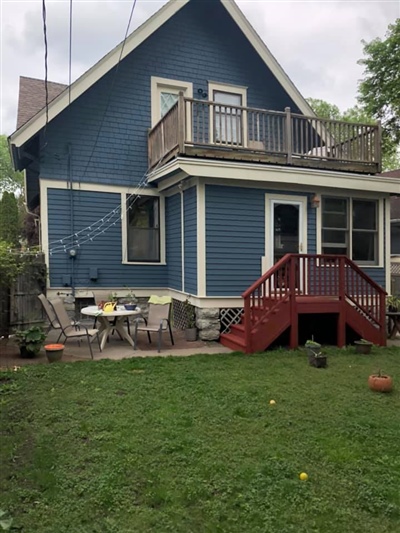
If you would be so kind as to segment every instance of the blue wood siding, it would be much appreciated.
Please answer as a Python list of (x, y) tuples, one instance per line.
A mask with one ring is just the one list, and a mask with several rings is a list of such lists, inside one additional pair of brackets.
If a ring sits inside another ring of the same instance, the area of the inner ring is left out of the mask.
[(184, 242), (185, 264), (185, 292), (193, 295), (197, 294), (197, 191), (196, 186), (184, 191)]
[(168, 287), (178, 290), (182, 290), (182, 240), (181, 209), (181, 194), (177, 194), (166, 198), (165, 202), (166, 214), (166, 258), (168, 273)]
[(384, 288), (385, 288), (386, 284), (385, 273), (385, 268), (381, 268), (375, 267), (373, 268), (364, 268), (363, 271), (372, 279), (378, 284)]
[[(71, 259), (67, 253), (54, 252), (49, 258), (50, 264), (50, 286), (55, 287), (60, 287), (64, 285), (66, 279), (71, 277), (73, 268), (76, 287), (167, 287), (167, 267), (163, 265), (121, 265), (122, 253), (121, 221), (118, 216), (116, 225), (111, 227), (103, 234), (77, 248), (77, 256), (75, 260)], [(121, 194), (79, 191), (74, 191), (73, 204), (73, 231), (76, 232), (87, 227), (120, 204)], [(70, 227), (70, 216), (71, 210), (70, 191), (48, 188), (48, 209), (49, 243), (54, 242), (71, 234)], [(90, 280), (90, 268), (97, 268), (98, 277), (97, 281)], [(54, 248), (55, 244), (49, 247)]]
[(198, 96), (198, 89), (208, 92), (207, 80), (248, 87), (248, 107), (282, 110), (289, 105), (295, 112), (299, 111), (219, 2), (205, 2), (193, 0), (121, 62), (117, 72), (113, 69), (74, 102), (48, 125), (45, 137), (41, 138), (41, 177), (52, 179), (68, 179), (68, 154), (70, 150), (72, 175), (74, 181), (92, 182), (110, 184), (131, 185), (139, 182), (147, 170), (147, 139), (148, 129), (151, 125), (151, 76), (182, 80), (193, 83), (194, 97)]
[(257, 189), (235, 187), (213, 186), (206, 185), (206, 284), (207, 296), (238, 296), (256, 280), (260, 277), (261, 269), (261, 257), (265, 255), (265, 192)]

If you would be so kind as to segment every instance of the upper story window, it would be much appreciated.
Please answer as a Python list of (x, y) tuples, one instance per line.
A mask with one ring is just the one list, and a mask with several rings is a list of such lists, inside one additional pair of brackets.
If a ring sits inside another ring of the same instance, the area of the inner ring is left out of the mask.
[(159, 197), (153, 196), (129, 196), (127, 198), (127, 258), (128, 262), (151, 262), (156, 263), (160, 262), (160, 206)]
[(322, 197), (322, 253), (329, 254), (342, 254), (346, 255), (358, 263), (374, 265), (378, 264), (378, 221), (379, 215), (378, 202), (374, 200), (347, 198)]
[(211, 130), (210, 135), (212, 142), (230, 145), (246, 146), (247, 132), (246, 115), (241, 108), (247, 106), (247, 89), (243, 87), (239, 87), (212, 82), (209, 82), (209, 99), (219, 105), (214, 105), (211, 110), (211, 115), (210, 126)]
[(157, 123), (173, 106), (177, 101), (180, 92), (183, 92), (185, 97), (192, 98), (193, 96), (193, 87), (192, 83), (183, 81), (156, 77), (151, 77), (151, 111), (152, 127), (154, 127)]

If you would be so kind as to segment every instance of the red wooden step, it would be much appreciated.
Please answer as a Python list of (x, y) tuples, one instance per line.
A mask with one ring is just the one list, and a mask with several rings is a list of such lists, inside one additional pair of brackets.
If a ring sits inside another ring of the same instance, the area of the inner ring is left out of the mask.
[(233, 350), (238, 351), (245, 352), (246, 344), (245, 345), (245, 340), (238, 336), (231, 333), (220, 334), (220, 342), (225, 346)]

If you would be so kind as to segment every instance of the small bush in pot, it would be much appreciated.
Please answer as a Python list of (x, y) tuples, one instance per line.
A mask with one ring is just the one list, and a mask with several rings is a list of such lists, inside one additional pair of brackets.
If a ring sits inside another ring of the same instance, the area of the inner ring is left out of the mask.
[(393, 387), (393, 381), (391, 377), (382, 373), (380, 369), (378, 374), (373, 374), (369, 376), (368, 381), (368, 385), (371, 390), (378, 392), (391, 392)]
[(186, 322), (185, 337), (186, 341), (191, 342), (196, 341), (197, 337), (196, 319), (195, 314), (195, 309), (194, 307), (187, 298), (184, 303)]
[(399, 312), (400, 310), (400, 297), (394, 296), (396, 295), (390, 295), (392, 296), (388, 296), (386, 301), (387, 307), (389, 312)]
[(127, 296), (123, 298), (123, 303), (126, 310), (135, 310), (137, 306), (137, 299), (135, 295), (131, 290), (127, 295)]
[(373, 343), (365, 339), (361, 338), (360, 340), (354, 342), (356, 350), (356, 353), (363, 354), (370, 354), (372, 349)]
[(312, 339), (313, 340), (307, 340), (305, 347), (307, 352), (308, 358), (310, 365), (319, 368), (325, 368), (327, 365), (327, 356), (321, 352), (321, 348), (322, 348), (320, 344), (316, 342)]
[(31, 326), (29, 329), (16, 331), (15, 335), (16, 343), (19, 344), (21, 357), (30, 358), (35, 357), (43, 346), (46, 338), (46, 334), (41, 326)]

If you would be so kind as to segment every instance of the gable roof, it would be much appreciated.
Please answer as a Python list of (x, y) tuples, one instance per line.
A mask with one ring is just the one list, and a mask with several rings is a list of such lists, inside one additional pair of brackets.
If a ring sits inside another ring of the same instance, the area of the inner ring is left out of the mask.
[[(20, 78), (18, 107), (17, 126), (17, 130), (20, 128), (46, 106), (45, 84), (44, 80), (21, 76)], [(52, 82), (48, 82), (48, 97), (49, 103), (61, 94), (67, 87), (67, 85)]]
[[(92, 86), (118, 63), (123, 45), (121, 61), (187, 4), (191, 0), (171, 0), (131, 34), (124, 43), (122, 42), (74, 82), (70, 91), (65, 91), (54, 98), (48, 107), (48, 113), (49, 121), (53, 119), (82, 94)], [(284, 71), (273, 55), (253, 28), (233, 0), (219, 0), (264, 62), (294, 102), (303, 113), (310, 116), (315, 116), (314, 112)], [(40, 130), (45, 125), (46, 117), (45, 109), (41, 109), (38, 113), (15, 131), (9, 138), (9, 142), (17, 146), (21, 146)]]

